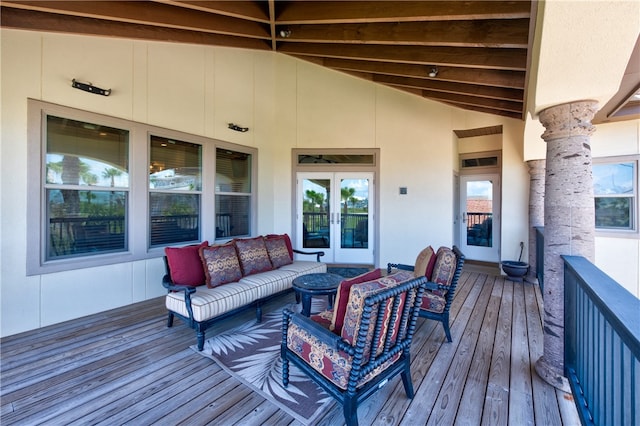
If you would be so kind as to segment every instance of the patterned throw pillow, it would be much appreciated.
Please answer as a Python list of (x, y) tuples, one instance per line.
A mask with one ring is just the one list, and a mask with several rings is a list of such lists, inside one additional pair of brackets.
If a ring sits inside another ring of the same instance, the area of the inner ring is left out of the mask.
[(181, 247), (166, 247), (165, 251), (171, 279), (174, 285), (198, 286), (204, 284), (206, 279), (200, 258), (199, 252), (199, 248), (208, 246), (208, 241), (205, 241), (200, 244)]
[(333, 331), (337, 330), (339, 333), (342, 329), (343, 323), (349, 297), (350, 290), (352, 285), (379, 279), (382, 275), (382, 271), (380, 268), (370, 271), (352, 278), (343, 280), (340, 284), (336, 293), (336, 296), (334, 304), (333, 317), (329, 329)]
[[(401, 271), (375, 280), (352, 285), (350, 292), (341, 333), (341, 337), (353, 345), (356, 340), (364, 307), (365, 298), (370, 295), (374, 294), (385, 289), (414, 278), (413, 274), (408, 271)], [(371, 318), (376, 318), (377, 312), (372, 311)]]
[(292, 243), (290, 238), (288, 234), (284, 233), (285, 234), (269, 234), (265, 236), (266, 239), (277, 238), (285, 239), (284, 240), (287, 247), (290, 259), (293, 261), (293, 256), (294, 256)]
[(265, 244), (263, 237), (256, 237), (254, 238), (239, 239), (234, 241), (237, 251), (243, 275), (246, 276), (262, 272), (268, 271), (273, 269)]
[(431, 280), (431, 278), (436, 260), (436, 255), (432, 247), (428, 246), (419, 253), (416, 259), (414, 270), (415, 277), (424, 276), (428, 279), (426, 280)]
[[(446, 247), (440, 247), (437, 252), (436, 257), (436, 261), (432, 276), (431, 281), (440, 284), (450, 286), (454, 277), (457, 261), (455, 253), (450, 249)], [(437, 289), (439, 290), (433, 290), (433, 293), (442, 296), (446, 295), (446, 291)]]
[(278, 268), (285, 265), (293, 263), (288, 250), (284, 237), (280, 236), (275, 237), (265, 238), (264, 242), (273, 268)]
[(206, 277), (206, 283), (209, 288), (212, 288), (227, 283), (238, 281), (242, 276), (240, 266), (234, 244), (226, 244), (224, 245), (216, 245), (208, 247), (204, 247), (200, 248), (201, 265), (204, 269)]

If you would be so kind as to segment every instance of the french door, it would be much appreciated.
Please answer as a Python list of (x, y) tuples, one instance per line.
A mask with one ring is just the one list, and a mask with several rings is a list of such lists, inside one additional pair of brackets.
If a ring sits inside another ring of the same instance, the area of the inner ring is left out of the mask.
[(307, 250), (321, 249), (325, 254), (321, 261), (328, 263), (373, 264), (374, 228), (373, 219), (374, 193), (373, 173), (361, 172), (299, 172), (297, 176), (296, 219), (296, 245)]
[(498, 174), (488, 174), (484, 175), (460, 175), (460, 210), (462, 218), (460, 222), (460, 249), (468, 259), (491, 262), (499, 262), (500, 236), (500, 180)]

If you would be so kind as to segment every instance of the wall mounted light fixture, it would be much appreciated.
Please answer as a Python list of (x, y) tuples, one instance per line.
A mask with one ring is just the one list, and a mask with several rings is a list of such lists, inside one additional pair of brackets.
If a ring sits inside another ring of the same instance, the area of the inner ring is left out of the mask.
[(232, 123), (228, 123), (228, 128), (239, 132), (246, 132), (250, 129), (247, 127), (242, 127), (236, 124)]
[(437, 76), (438, 74), (438, 68), (436, 66), (432, 66), (428, 74), (429, 77), (433, 78)]
[(111, 89), (102, 89), (98, 87), (94, 86), (90, 83), (84, 83), (80, 82), (73, 78), (72, 83), (72, 87), (91, 93), (97, 94), (105, 96), (109, 96), (111, 92)]

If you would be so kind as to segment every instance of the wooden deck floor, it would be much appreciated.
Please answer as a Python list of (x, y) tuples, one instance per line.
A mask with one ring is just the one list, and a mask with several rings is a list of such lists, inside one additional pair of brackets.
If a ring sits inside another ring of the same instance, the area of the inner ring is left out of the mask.
[[(275, 425), (298, 424), (294, 419), (225, 373), (212, 361), (196, 354), (188, 347), (195, 342), (195, 333), (178, 320), (170, 330), (165, 325), (166, 314), (163, 298), (153, 300), (1, 339), (1, 346), (1, 425), (70, 424), (140, 425), (207, 424)], [(446, 343), (442, 325), (421, 318), (412, 349), (412, 374), (416, 395), (412, 401), (406, 398), (399, 378), (389, 383), (358, 409), (360, 425), (420, 425), (424, 424), (503, 425), (550, 425), (579, 424), (572, 397), (556, 390), (539, 379), (532, 367), (542, 352), (541, 297), (538, 286), (510, 282), (499, 276), (464, 270), (452, 311), (452, 343)], [(343, 425), (342, 409), (336, 404), (318, 423), (324, 425)], [(255, 313), (248, 311), (228, 320), (219, 327), (228, 327), (251, 318)], [(277, 309), (294, 299), (290, 295), (269, 305), (266, 309)]]

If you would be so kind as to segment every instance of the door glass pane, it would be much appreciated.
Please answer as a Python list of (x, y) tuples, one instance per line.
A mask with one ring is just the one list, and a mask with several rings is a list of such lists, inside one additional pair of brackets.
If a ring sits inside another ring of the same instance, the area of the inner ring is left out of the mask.
[(492, 237), (493, 233), (492, 226), (492, 203), (493, 185), (491, 181), (486, 180), (484, 181), (475, 181), (467, 182), (466, 191), (466, 217), (467, 245), (471, 246), (492, 247), (493, 245)]
[(329, 248), (330, 236), (329, 223), (330, 187), (331, 181), (328, 179), (303, 179), (303, 219), (302, 224), (303, 244), (303, 248)]
[(341, 248), (368, 248), (368, 217), (369, 201), (368, 197), (369, 191), (369, 181), (366, 179), (341, 179), (341, 209)]

